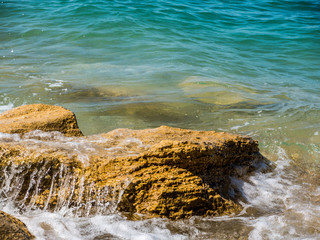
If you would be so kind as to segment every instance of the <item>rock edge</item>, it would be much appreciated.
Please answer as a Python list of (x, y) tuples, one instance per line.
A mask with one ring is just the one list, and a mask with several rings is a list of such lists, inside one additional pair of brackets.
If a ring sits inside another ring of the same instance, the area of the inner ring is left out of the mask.
[[(94, 136), (67, 138), (54, 132), (48, 133), (31, 131), (27, 133), (27, 127), (22, 131), (19, 124), (12, 124), (10, 132), (23, 132), (19, 140), (7, 136), (4, 141), (0, 141), (0, 181), (10, 175), (10, 189), (0, 185), (3, 192), (23, 208), (27, 207), (56, 210), (65, 207), (72, 208), (77, 215), (103, 214), (111, 211), (118, 210), (134, 219), (141, 214), (145, 217), (166, 217), (172, 219), (188, 218), (195, 215), (210, 216), (230, 215), (239, 213), (242, 209), (238, 201), (237, 191), (231, 187), (230, 175), (239, 177), (255, 170), (257, 165), (265, 163), (265, 159), (259, 152), (258, 143), (249, 137), (221, 132), (207, 131), (195, 131), (163, 126), (158, 128), (141, 130), (117, 129), (107, 133)], [(18, 116), (19, 122), (26, 118), (29, 125), (34, 119), (38, 123), (34, 117), (28, 117), (31, 113), (25, 109), (38, 109), (44, 116), (61, 115), (56, 111), (69, 111), (59, 107), (43, 105), (35, 105), (11, 110), (0, 116), (2, 123), (7, 119), (9, 123)], [(49, 118), (38, 126), (52, 126), (42, 128), (43, 131), (58, 131), (66, 129), (79, 133), (74, 121), (69, 122), (60, 117), (58, 122), (65, 125), (51, 124), (50, 120), (57, 123), (56, 118)], [(18, 182), (23, 182), (19, 188), (14, 185)], [(23, 118), (25, 112), (27, 117)], [(64, 115), (70, 117), (69, 113)], [(14, 129), (16, 125), (18, 130)]]
[(10, 240), (14, 239), (25, 240), (31, 240), (36, 238), (28, 231), (28, 230), (25, 224), (16, 218), (2, 211), (0, 211), (0, 239), (3, 240)]

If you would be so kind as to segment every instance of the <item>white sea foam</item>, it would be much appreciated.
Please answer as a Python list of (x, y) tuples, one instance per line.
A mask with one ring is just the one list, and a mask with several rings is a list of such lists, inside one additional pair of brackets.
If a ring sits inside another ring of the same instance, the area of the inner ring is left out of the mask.
[(122, 141), (116, 144), (108, 145), (109, 139), (98, 135), (94, 136), (84, 137), (67, 137), (61, 133), (56, 131), (48, 132), (44, 132), (40, 130), (35, 130), (25, 134), (21, 137), (17, 134), (0, 133), (0, 141), (7, 142), (19, 142), (19, 144), (26, 145), (30, 149), (36, 149), (39, 154), (46, 151), (50, 149), (54, 149), (70, 156), (76, 155), (79, 160), (84, 164), (88, 164), (89, 160), (89, 156), (95, 153), (97, 154), (102, 153), (108, 155), (112, 154), (114, 155), (121, 154), (134, 155), (138, 154), (137, 149), (144, 150), (150, 146), (144, 145), (139, 139), (135, 138), (126, 138)]
[(231, 127), (230, 129), (233, 130), (238, 130), (238, 129), (249, 125), (249, 122), (245, 122), (243, 125), (239, 125)]
[(18, 218), (26, 224), (31, 233), (35, 235), (37, 239), (41, 240), (48, 239), (66, 239), (70, 240), (91, 239), (119, 239), (142, 240), (165, 240), (170, 239), (175, 240), (181, 240), (188, 239), (187, 235), (177, 234), (173, 234), (166, 226), (166, 220), (160, 219), (155, 219), (136, 221), (131, 221), (117, 214), (104, 215), (99, 215), (92, 217), (76, 217), (69, 214), (63, 210), (54, 213), (50, 212), (37, 210), (28, 212), (21, 215), (15, 210), (13, 206), (7, 205), (2, 210)]
[(187, 237), (179, 234), (172, 234), (166, 227), (162, 219), (157, 219), (141, 221), (129, 221), (119, 216), (115, 215), (109, 216), (96, 216), (90, 219), (91, 224), (95, 227), (98, 232), (104, 233), (106, 232), (121, 239), (144, 240), (150, 240), (183, 239)]
[(51, 88), (58, 87), (62, 87), (64, 82), (63, 80), (54, 80), (54, 82), (52, 83), (48, 83), (48, 86)]
[(320, 191), (309, 192), (307, 183), (304, 188), (299, 184), (295, 183), (296, 177), (294, 172), (290, 172), (288, 169), (290, 159), (286, 155), (283, 149), (279, 149), (279, 159), (277, 162), (277, 166), (274, 171), (266, 174), (259, 173), (249, 178), (249, 182), (244, 182), (242, 188), (244, 194), (248, 202), (245, 208), (252, 207), (258, 209), (264, 213), (263, 216), (257, 217), (252, 220), (248, 219), (248, 222), (253, 228), (249, 235), (249, 239), (255, 240), (264, 239), (316, 239), (320, 231), (320, 206), (310, 200), (320, 196)]
[(0, 114), (5, 111), (12, 109), (14, 106), (12, 103), (10, 103), (6, 105), (0, 105)]
[(4, 133), (0, 132), (0, 141), (5, 142), (16, 142), (21, 140), (20, 136), (18, 135), (20, 134), (12, 134)]

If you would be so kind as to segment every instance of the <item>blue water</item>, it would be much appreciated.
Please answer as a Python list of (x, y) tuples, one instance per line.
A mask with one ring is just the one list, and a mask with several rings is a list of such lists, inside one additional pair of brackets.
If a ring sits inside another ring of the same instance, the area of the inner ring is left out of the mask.
[(271, 160), (279, 159), (278, 148), (284, 149), (291, 162), (308, 173), (312, 182), (319, 177), (320, 152), (320, 0), (303, 0), (212, 1), (175, 1), (171, 0), (145, 1), (56, 1), (31, 1), (1, 1), (0, 6), (0, 112), (23, 104), (44, 103), (61, 105), (76, 113), (80, 127), (86, 135), (104, 132), (120, 127), (137, 128), (156, 127), (162, 125), (196, 129), (228, 131), (249, 135), (259, 140), (261, 151)]
[[(26, 104), (39, 102), (61, 105), (70, 109), (76, 113), (81, 128), (85, 134), (101, 133), (120, 127), (139, 128), (154, 127), (165, 125), (207, 130), (211, 129), (231, 131), (262, 136), (265, 129), (288, 128), (284, 134), (294, 145), (303, 133), (303, 144), (319, 144), (320, 87), (320, 1), (227, 1), (166, 1), (5, 1), (1, 3), (0, 28), (0, 54), (1, 58), (0, 77), (0, 110)], [(310, 142), (310, 136), (317, 139)], [(262, 145), (266, 138), (261, 137)]]

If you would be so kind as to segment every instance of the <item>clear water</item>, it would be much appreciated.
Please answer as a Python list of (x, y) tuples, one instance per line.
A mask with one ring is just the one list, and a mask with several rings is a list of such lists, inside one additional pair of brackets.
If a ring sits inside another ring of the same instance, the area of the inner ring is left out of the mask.
[(320, 164), (320, 0), (285, 0), (234, 1), (170, 1), (92, 1), (1, 1), (0, 6), (0, 112), (23, 104), (44, 103), (61, 105), (76, 113), (81, 130), (87, 135), (104, 132), (121, 127), (138, 129), (165, 125), (202, 130), (218, 130), (250, 135), (259, 141), (261, 150), (264, 155), (278, 164), (277, 170), (271, 174), (253, 176), (243, 189), (250, 203), (246, 213), (231, 219), (207, 219), (197, 218), (183, 222), (172, 222), (165, 220), (156, 220), (131, 222), (118, 215), (100, 216), (84, 219), (72, 217), (65, 213), (32, 212), (21, 215), (7, 205), (1, 208), (22, 217), (34, 233), (41, 239), (188, 239), (237, 238), (241, 236), (252, 239), (315, 239), (320, 233), (319, 211), (320, 199), (319, 184)]

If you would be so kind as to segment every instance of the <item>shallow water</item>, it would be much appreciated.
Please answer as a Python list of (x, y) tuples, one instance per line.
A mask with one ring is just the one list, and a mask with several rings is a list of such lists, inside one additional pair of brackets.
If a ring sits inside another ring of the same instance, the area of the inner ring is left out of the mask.
[(86, 218), (78, 218), (65, 212), (26, 212), (21, 215), (7, 203), (3, 203), (1, 208), (22, 218), (39, 239), (221, 239), (225, 238), (274, 239), (315, 239), (320, 233), (319, 221), (320, 131), (320, 0), (290, 1), (261, 0), (257, 1), (162, 1), (56, 1), (4, 1), (0, 3), (0, 112), (23, 104), (44, 103), (61, 105), (75, 112), (81, 129), (86, 135), (104, 132), (121, 127), (139, 129), (164, 125), (201, 130), (218, 130), (250, 135), (259, 141), (261, 152), (279, 166), (273, 173), (253, 175), (243, 186), (248, 208), (242, 215), (229, 218), (204, 219), (199, 218), (178, 222), (157, 219), (153, 220), (132, 222), (116, 214)]

